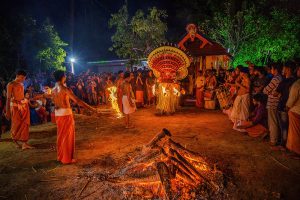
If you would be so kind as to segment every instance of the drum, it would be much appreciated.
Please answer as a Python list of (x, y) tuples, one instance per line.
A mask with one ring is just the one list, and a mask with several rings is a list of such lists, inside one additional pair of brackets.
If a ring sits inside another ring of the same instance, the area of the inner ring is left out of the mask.
[(213, 100), (206, 98), (204, 98), (204, 107), (205, 109), (214, 110), (216, 106), (216, 102), (215, 99), (211, 99)]
[(229, 90), (225, 87), (222, 86), (220, 87), (216, 90), (216, 95), (220, 105), (221, 109), (227, 109), (231, 107), (232, 105), (231, 95)]

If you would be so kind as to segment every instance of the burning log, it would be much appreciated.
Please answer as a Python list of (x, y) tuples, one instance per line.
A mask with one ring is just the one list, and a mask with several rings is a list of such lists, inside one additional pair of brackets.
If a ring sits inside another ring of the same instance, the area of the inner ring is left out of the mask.
[(193, 181), (193, 179), (190, 175), (185, 173), (185, 172), (180, 169), (177, 168), (176, 175), (182, 180), (186, 183), (190, 185), (195, 186), (196, 184), (194, 179)]
[(160, 139), (162, 139), (167, 136), (171, 137), (171, 133), (166, 129), (164, 129), (166, 128), (162, 129), (162, 131), (155, 136), (147, 146), (148, 147), (152, 148), (156, 147), (158, 142), (162, 140)]
[(201, 181), (203, 178), (197, 170), (185, 159), (176, 151), (172, 149), (170, 149), (171, 154), (175, 156), (173, 157), (182, 165), (187, 169), (189, 170), (189, 171), (193, 176), (194, 177), (199, 181)]
[(167, 166), (164, 162), (158, 162), (157, 165), (157, 170), (160, 177), (160, 180), (163, 186), (165, 193), (166, 199), (174, 199), (172, 198), (171, 185), (171, 181), (170, 172)]
[[(114, 173), (113, 178), (117, 184), (123, 187), (128, 187), (126, 194), (130, 193), (138, 199), (151, 197), (156, 198), (156, 197), (166, 199), (183, 198), (190, 197), (191, 199), (195, 199), (195, 191), (201, 190), (198, 194), (201, 197), (204, 193), (209, 196), (212, 193), (220, 193), (221, 189), (223, 189), (223, 174), (218, 171), (218, 173), (209, 166), (201, 156), (185, 148), (171, 139), (171, 133), (166, 129), (164, 129), (159, 133), (145, 146), (141, 149), (137, 156), (132, 159), (127, 165)], [(189, 191), (194, 194), (187, 194), (187, 191)], [(133, 190), (129, 188), (136, 188)], [(202, 190), (209, 190), (204, 192)]]
[(179, 169), (190, 177), (191, 177), (192, 181), (190, 182), (195, 185), (197, 184), (195, 182), (197, 181), (198, 182), (200, 181), (199, 178), (194, 176), (190, 170), (191, 169), (188, 169), (185, 165), (175, 158), (174, 157), (170, 157), (170, 162), (174, 165)]
[(199, 162), (203, 161), (204, 165), (205, 164), (202, 157), (201, 157), (195, 153), (187, 149), (178, 143), (177, 143), (171, 139), (169, 139), (168, 143), (170, 146), (170, 148), (175, 149), (181, 154), (185, 156), (185, 158), (189, 158), (187, 159)]

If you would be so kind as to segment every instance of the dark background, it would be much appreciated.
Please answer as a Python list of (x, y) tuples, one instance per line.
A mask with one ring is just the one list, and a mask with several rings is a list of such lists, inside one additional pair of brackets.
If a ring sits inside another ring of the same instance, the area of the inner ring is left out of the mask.
[[(32, 17), (42, 23), (48, 16), (63, 40), (69, 44), (67, 51), (70, 55), (71, 39), (72, 29), (74, 35), (73, 49), (74, 55), (82, 60), (88, 61), (95, 60), (100, 60), (117, 59), (116, 55), (108, 50), (111, 45), (111, 37), (114, 32), (114, 29), (109, 29), (108, 24), (109, 19), (112, 13), (116, 13), (126, 1), (120, 0), (73, 0), (74, 16), (74, 27), (72, 28), (71, 17), (72, 0), (2, 0), (0, 4), (0, 15), (5, 17), (9, 16), (20, 15), (20, 14)], [(187, 23), (194, 22), (198, 22), (205, 19), (210, 18), (214, 10), (222, 10), (222, 5), (224, 1), (216, 0), (135, 0), (127, 0), (129, 12), (132, 16), (139, 9), (147, 10), (147, 8), (154, 6), (167, 11), (168, 17), (166, 20), (168, 27), (167, 39), (171, 42), (178, 42), (185, 33), (185, 27)], [(290, 10), (299, 10), (299, 1), (295, 0), (283, 1), (285, 0), (271, 0), (266, 2), (270, 5), (285, 6), (290, 8)], [(229, 0), (234, 5), (232, 10), (238, 10), (242, 5), (242, 1), (236, 0)]]

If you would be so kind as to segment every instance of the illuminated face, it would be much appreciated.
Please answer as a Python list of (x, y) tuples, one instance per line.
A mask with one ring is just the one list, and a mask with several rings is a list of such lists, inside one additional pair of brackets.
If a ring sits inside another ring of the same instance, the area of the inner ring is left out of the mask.
[(26, 93), (25, 96), (26, 99), (29, 99), (30, 96), (29, 93)]
[(17, 75), (17, 79), (21, 82), (24, 82), (26, 78), (26, 76), (21, 75)]
[(277, 70), (276, 69), (272, 67), (271, 69), (271, 73), (272, 75), (276, 75), (277, 74)]
[(282, 70), (282, 75), (286, 75), (288, 69), (284, 66)]

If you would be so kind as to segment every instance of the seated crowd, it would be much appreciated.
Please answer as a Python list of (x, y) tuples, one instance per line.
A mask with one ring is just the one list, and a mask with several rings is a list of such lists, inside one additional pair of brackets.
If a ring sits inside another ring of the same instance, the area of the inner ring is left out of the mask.
[[(190, 74), (185, 80), (181, 82), (181, 86), (186, 91), (181, 101), (184, 105), (184, 98), (191, 96), (196, 98), (196, 107), (201, 108), (213, 108), (220, 107), (233, 123), (233, 129), (241, 132), (245, 132), (254, 137), (267, 138), (269, 135), (271, 148), (285, 150), (286, 148), (300, 155), (300, 66), (294, 63), (287, 63), (283, 65), (275, 64), (265, 67), (261, 67), (255, 66), (249, 63), (248, 67), (239, 66), (234, 69), (225, 70), (220, 67), (217, 70), (211, 69), (203, 71), (198, 71), (196, 76)], [(120, 71), (117, 73), (95, 73), (88, 71), (75, 76), (71, 73), (67, 75), (67, 84), (79, 98), (94, 106), (109, 104), (109, 93), (108, 88), (116, 85), (117, 91), (117, 96), (122, 95), (121, 87), (124, 80), (124, 72)], [(44, 73), (37, 73), (39, 74), (29, 75), (24, 84), (26, 98), (29, 100), (31, 124), (33, 125), (47, 122), (51, 120), (51, 114), (54, 110), (54, 106), (50, 99), (40, 99), (36, 100), (34, 97), (42, 93), (49, 93), (54, 85), (54, 78), (48, 76)], [(135, 68), (130, 74), (131, 77), (130, 82), (135, 98), (137, 107), (147, 107), (156, 103), (155, 88), (157, 81), (151, 71), (145, 69), (139, 70)], [(1, 97), (0, 101), (1, 129), (2, 134), (8, 129), (9, 123), (4, 117), (6, 96), (6, 85), (8, 80), (0, 77), (0, 87)], [(74, 112), (82, 113), (82, 109), (78, 106), (73, 105)], [(222, 96), (223, 92), (226, 97)], [(226, 101), (224, 105), (224, 97)]]
[(275, 64), (270, 66), (270, 68), (256, 67), (250, 64), (248, 68), (239, 66), (234, 70), (228, 72), (224, 84), (231, 92), (230, 98), (233, 103), (232, 107), (227, 108), (223, 110), (232, 122), (235, 130), (248, 133), (251, 137), (259, 137), (262, 139), (269, 137), (271, 146), (273, 150), (284, 150), (288, 149), (296, 154), (300, 154), (300, 67), (294, 63), (287, 63), (283, 65)]

